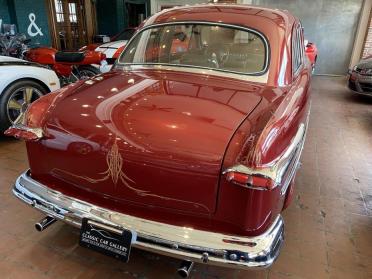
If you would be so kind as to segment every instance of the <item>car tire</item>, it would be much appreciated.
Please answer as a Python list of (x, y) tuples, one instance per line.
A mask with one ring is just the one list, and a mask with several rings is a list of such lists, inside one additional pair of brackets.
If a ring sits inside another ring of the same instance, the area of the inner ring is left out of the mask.
[(85, 65), (83, 66), (79, 66), (78, 69), (77, 73), (76, 73), (78, 78), (81, 80), (89, 79), (90, 78), (101, 73), (101, 71), (97, 68), (91, 65)]
[(34, 101), (49, 92), (45, 87), (38, 83), (34, 81), (30, 80), (20, 80), (12, 83), (7, 87), (4, 90), (0, 95), (0, 133), (3, 134), (3, 132), (13, 124), (22, 122), (23, 117), (26, 110), (29, 105)]

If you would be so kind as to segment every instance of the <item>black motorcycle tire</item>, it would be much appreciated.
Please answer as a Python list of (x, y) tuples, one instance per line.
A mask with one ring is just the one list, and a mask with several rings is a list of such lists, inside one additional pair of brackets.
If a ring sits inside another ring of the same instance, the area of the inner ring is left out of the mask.
[(101, 73), (101, 71), (97, 68), (91, 65), (81, 65), (83, 66), (78, 66), (77, 69), (76, 73), (74, 72), (75, 75), (81, 80), (89, 79), (90, 78)]

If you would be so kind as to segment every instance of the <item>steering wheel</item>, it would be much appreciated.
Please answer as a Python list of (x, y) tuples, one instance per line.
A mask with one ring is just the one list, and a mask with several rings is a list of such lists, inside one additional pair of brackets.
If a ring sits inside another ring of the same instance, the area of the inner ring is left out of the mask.
[(227, 61), (230, 54), (229, 49), (230, 48), (226, 47), (226, 51), (222, 53), (220, 58), (222, 66), (223, 65), (224, 65), (226, 61)]
[(208, 57), (211, 57), (211, 59), (217, 58), (215, 59), (217, 62), (218, 66), (223, 65), (227, 60), (229, 56), (229, 49), (228, 45), (224, 44), (215, 44), (217, 45), (213, 45), (207, 48), (207, 51)]

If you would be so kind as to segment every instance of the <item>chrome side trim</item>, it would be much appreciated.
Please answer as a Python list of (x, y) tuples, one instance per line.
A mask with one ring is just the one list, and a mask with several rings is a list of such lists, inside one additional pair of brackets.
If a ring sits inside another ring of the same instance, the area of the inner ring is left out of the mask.
[(53, 190), (31, 178), (28, 170), (18, 177), (13, 190), (14, 195), (23, 201), (50, 216), (77, 227), (81, 226), (82, 218), (86, 218), (103, 223), (118, 229), (127, 229), (134, 230), (137, 234), (137, 239), (133, 246), (142, 249), (185, 260), (208, 263), (215, 265), (237, 268), (264, 268), (270, 266), (278, 256), (284, 239), (284, 225), (282, 217), (278, 216), (270, 227), (263, 234), (253, 237), (246, 237), (230, 235), (161, 223), (124, 214), (94, 205), (72, 197), (67, 196), (60, 192)]
[(125, 71), (129, 72), (134, 70), (151, 69), (161, 71), (159, 70), (174, 71), (192, 73), (198, 74), (206, 76), (214, 76), (235, 79), (250, 82), (267, 83), (268, 77), (268, 72), (262, 75), (256, 76), (250, 76), (242, 74), (230, 73), (232, 72), (217, 71), (212, 69), (204, 68), (193, 67), (184, 65), (185, 66), (176, 66), (161, 64), (142, 65), (136, 64), (132, 64), (130, 65), (120, 65), (119, 67)]
[(47, 68), (48, 70), (48, 67), (44, 65), (33, 62), (28, 61), (24, 60), (11, 60), (9, 61), (2, 61), (0, 62), (0, 66), (30, 66), (42, 68)]

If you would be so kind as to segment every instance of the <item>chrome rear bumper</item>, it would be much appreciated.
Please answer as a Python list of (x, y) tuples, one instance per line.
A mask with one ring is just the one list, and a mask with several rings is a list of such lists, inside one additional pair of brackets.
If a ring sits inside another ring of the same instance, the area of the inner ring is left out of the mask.
[(126, 228), (137, 232), (137, 239), (133, 246), (144, 250), (186, 260), (236, 268), (264, 268), (270, 266), (278, 256), (284, 239), (284, 227), (283, 218), (279, 216), (267, 231), (261, 235), (254, 237), (246, 237), (227, 235), (157, 222), (127, 215), (100, 207), (65, 195), (51, 189), (31, 178), (27, 170), (16, 181), (13, 192), (19, 199), (48, 215), (77, 227), (81, 226), (82, 218), (87, 218), (108, 224), (117, 228)]
[(356, 93), (361, 95), (372, 96), (372, 76), (362, 75), (354, 71), (349, 72), (348, 81), (348, 88), (352, 91)]

